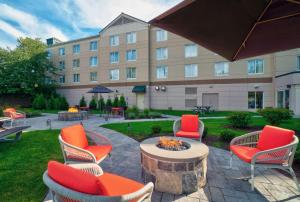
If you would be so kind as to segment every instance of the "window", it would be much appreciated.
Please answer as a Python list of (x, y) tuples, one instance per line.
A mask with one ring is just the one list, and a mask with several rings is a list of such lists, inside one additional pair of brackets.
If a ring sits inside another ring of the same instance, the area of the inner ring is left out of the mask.
[(59, 54), (60, 56), (64, 56), (65, 54), (65, 48), (59, 48)]
[(90, 44), (90, 50), (92, 51), (96, 51), (98, 49), (98, 45), (97, 41), (91, 41)]
[(284, 91), (277, 91), (277, 107), (279, 108), (283, 108), (284, 104)]
[(158, 66), (156, 69), (157, 80), (158, 79), (166, 79), (168, 76), (168, 67), (166, 66)]
[(197, 93), (197, 87), (186, 87), (185, 90), (185, 94), (188, 95), (196, 95)]
[(73, 46), (73, 53), (76, 54), (80, 53), (80, 45), (78, 44), (74, 45)]
[(290, 92), (288, 89), (286, 90), (277, 91), (277, 107), (280, 108), (285, 108), (289, 109), (289, 104)]
[(260, 74), (264, 73), (264, 61), (261, 59), (256, 59), (252, 60), (249, 60), (248, 63), (248, 74)]
[(59, 83), (63, 84), (64, 82), (65, 84), (65, 75), (60, 75), (59, 78)]
[(229, 74), (229, 66), (228, 62), (218, 62), (216, 63), (215, 64), (215, 76), (225, 76)]
[(196, 64), (187, 64), (189, 65), (185, 65), (185, 77), (197, 77), (198, 75), (198, 65)]
[(90, 57), (89, 61), (89, 65), (92, 66), (97, 66), (98, 64), (98, 60), (97, 56), (93, 56), (91, 57)]
[(156, 59), (159, 60), (163, 60), (168, 58), (168, 49), (166, 48), (157, 48), (156, 51)]
[(195, 108), (193, 107), (197, 106), (197, 99), (185, 99), (185, 107), (188, 108)]
[(166, 41), (168, 37), (167, 32), (168, 31), (162, 30), (157, 30), (156, 33), (156, 41), (158, 42), (162, 41)]
[(263, 92), (261, 91), (251, 91), (253, 92), (248, 92), (248, 108), (251, 109), (259, 109), (263, 108)]
[(117, 35), (113, 35), (115, 36), (110, 36), (110, 46), (118, 46), (119, 44), (119, 36)]
[(80, 66), (80, 59), (74, 59), (73, 62), (73, 68), (79, 68)]
[(136, 68), (134, 67), (130, 67), (126, 69), (126, 75), (127, 79), (136, 79)]
[(191, 44), (189, 45), (185, 45), (185, 56), (186, 58), (193, 57), (197, 57), (198, 53), (198, 48), (196, 44)]
[(97, 72), (90, 72), (90, 81), (97, 81)]
[(110, 80), (119, 80), (119, 69), (113, 69), (111, 70), (110, 71)]
[(127, 44), (131, 44), (136, 43), (136, 32), (130, 32), (126, 34), (127, 42)]
[(59, 61), (59, 70), (64, 70), (65, 68), (65, 61)]
[(119, 61), (119, 52), (111, 52), (110, 55), (110, 63), (118, 63)]
[(137, 55), (136, 50), (128, 50), (126, 53), (126, 60), (129, 61), (136, 61)]
[(300, 56), (297, 56), (297, 69), (300, 70)]
[(80, 82), (80, 74), (73, 74), (73, 82), (78, 83)]

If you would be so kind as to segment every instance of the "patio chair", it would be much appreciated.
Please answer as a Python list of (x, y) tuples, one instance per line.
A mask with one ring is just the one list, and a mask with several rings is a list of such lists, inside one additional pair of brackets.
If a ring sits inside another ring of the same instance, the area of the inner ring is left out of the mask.
[(243, 161), (247, 163), (251, 164), (251, 189), (254, 190), (254, 168), (259, 167), (274, 168), (281, 169), (288, 172), (293, 178), (299, 191), (299, 185), (295, 174), (292, 168), (293, 161), (298, 142), (298, 139), (294, 131), (273, 126), (266, 125), (261, 131), (257, 131), (246, 134), (235, 138), (231, 141), (230, 146), (231, 155), (230, 162), (230, 167), (232, 167), (232, 162), (233, 154)]
[(113, 174), (107, 173), (103, 173), (101, 167), (94, 163), (76, 164), (66, 165), (51, 160), (48, 164), (48, 170), (43, 175), (43, 181), (49, 188), (53, 198), (53, 201), (81, 201), (122, 202), (130, 201), (131, 202), (150, 201), (154, 186), (152, 182), (145, 185), (130, 179)]
[(9, 117), (11, 120), (11, 127), (14, 125), (12, 124), (18, 120), (23, 120), (23, 124), (25, 124), (26, 118), (26, 113), (18, 110), (18, 111), (14, 108), (6, 108), (3, 112), (4, 116)]
[[(67, 127), (63, 128), (59, 136), (59, 140), (63, 154), (65, 162), (67, 163), (82, 162), (91, 162), (99, 164), (102, 161), (109, 155), (112, 149), (111, 142), (107, 138), (103, 136), (89, 131), (85, 131), (81, 124), (76, 124), (78, 125), (74, 125)], [(96, 145), (89, 145), (88, 140), (86, 136), (87, 134), (95, 140)]]
[(201, 141), (203, 134), (204, 128), (204, 124), (200, 119), (199, 121), (198, 115), (182, 115), (181, 119), (176, 120), (173, 125), (173, 130), (174, 136), (179, 137), (189, 138), (199, 140), (201, 143)]

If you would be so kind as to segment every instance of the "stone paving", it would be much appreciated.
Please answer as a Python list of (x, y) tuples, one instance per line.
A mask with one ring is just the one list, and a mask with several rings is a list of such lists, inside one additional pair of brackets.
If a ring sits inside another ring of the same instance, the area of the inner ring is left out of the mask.
[[(255, 191), (251, 191), (250, 183), (244, 179), (250, 175), (250, 166), (235, 158), (233, 162), (233, 168), (229, 169), (229, 152), (218, 148), (209, 147), (210, 151), (208, 162), (207, 184), (204, 189), (200, 189), (196, 192), (188, 195), (174, 195), (166, 193), (154, 192), (152, 198), (152, 202), (159, 202), (176, 201), (180, 202), (207, 201), (214, 201), (219, 202), (227, 201), (231, 202), (261, 201), (300, 201), (300, 194), (297, 190), (295, 185), (290, 176), (282, 174), (276, 170), (270, 169), (267, 170), (263, 169), (256, 170), (255, 185)], [(142, 182), (141, 173), (140, 158), (139, 143), (133, 139), (117, 132), (99, 127), (99, 125), (105, 123), (104, 119), (97, 117), (91, 117), (89, 120), (83, 121), (84, 126), (89, 130), (99, 133), (109, 138), (112, 142), (113, 146), (112, 157), (105, 160), (100, 164), (104, 171), (114, 173)], [(52, 119), (52, 128), (59, 128), (76, 123), (76, 121), (68, 122), (61, 122), (57, 121), (57, 115), (49, 115), (44, 117), (29, 119), (28, 123), (32, 125), (31, 130), (46, 129), (47, 127), (45, 123), (47, 119)], [(120, 119), (113, 119), (108, 122), (118, 122), (123, 121)], [(51, 201), (49, 195), (45, 199), (45, 201)]]

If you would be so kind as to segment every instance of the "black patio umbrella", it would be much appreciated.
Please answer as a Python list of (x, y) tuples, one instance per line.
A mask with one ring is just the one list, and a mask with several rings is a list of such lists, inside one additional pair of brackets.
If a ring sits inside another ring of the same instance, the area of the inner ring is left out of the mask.
[(300, 47), (300, 0), (184, 0), (184, 1), (150, 21), (151, 24), (184, 37), (222, 56), (230, 61), (286, 50)]
[(99, 93), (101, 98), (101, 94), (104, 93), (109, 93), (113, 92), (113, 91), (106, 87), (99, 85), (95, 87), (88, 91), (87, 93), (94, 93), (97, 101), (98, 102), (99, 98), (98, 100), (98, 95)]

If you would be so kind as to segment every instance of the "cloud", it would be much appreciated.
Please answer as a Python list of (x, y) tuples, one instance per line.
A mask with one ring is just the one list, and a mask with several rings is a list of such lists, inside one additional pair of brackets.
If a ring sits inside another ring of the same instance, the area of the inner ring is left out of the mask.
[[(0, 20), (0, 29), (1, 29), (16, 38), (18, 37), (22, 37), (26, 36), (34, 38), (40, 38), (45, 39), (53, 36), (58, 38), (62, 40), (68, 40), (68, 38), (62, 31), (43, 19), (40, 19), (35, 16), (12, 7), (2, 3), (0, 3), (0, 18), (4, 20)], [(13, 22), (14, 26), (10, 25), (8, 22)]]

